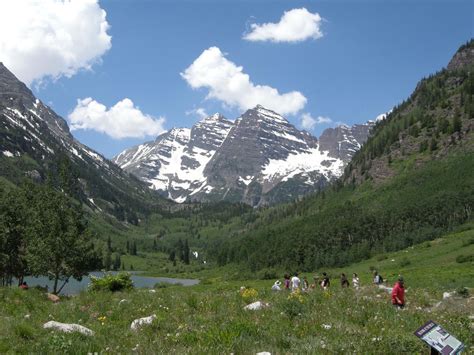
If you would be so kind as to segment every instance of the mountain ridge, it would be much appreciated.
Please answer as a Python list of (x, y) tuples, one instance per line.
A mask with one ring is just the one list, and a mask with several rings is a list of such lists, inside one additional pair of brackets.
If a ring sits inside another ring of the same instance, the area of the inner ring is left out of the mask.
[[(344, 165), (367, 138), (370, 130), (374, 123), (371, 121), (351, 127), (340, 126), (330, 129), (334, 134), (325, 136), (321, 142), (307, 131), (300, 131), (281, 115), (258, 104), (233, 121), (218, 113), (198, 121), (192, 128), (174, 128), (151, 141), (130, 148), (113, 157), (114, 162), (147, 183), (153, 188), (177, 202), (194, 201), (209, 202), (223, 200), (234, 202), (244, 202), (253, 206), (259, 206), (292, 200), (324, 186), (329, 182), (342, 175)], [(178, 130), (188, 138), (176, 140), (173, 135)]]

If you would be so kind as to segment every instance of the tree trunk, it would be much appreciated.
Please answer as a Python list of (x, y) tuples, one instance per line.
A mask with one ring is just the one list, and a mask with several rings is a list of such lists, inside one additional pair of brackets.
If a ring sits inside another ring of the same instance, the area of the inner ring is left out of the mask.
[(57, 273), (55, 276), (53, 290), (53, 294), (57, 295), (57, 288), (58, 284), (59, 276)]
[(58, 291), (58, 293), (60, 293), (64, 287), (68, 282), (69, 280), (69, 276), (64, 282)]

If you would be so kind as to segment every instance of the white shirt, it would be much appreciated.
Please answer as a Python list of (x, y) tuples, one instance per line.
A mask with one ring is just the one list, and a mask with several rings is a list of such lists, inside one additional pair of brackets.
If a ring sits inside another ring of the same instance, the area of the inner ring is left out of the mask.
[(360, 284), (360, 282), (359, 277), (353, 277), (352, 281), (353, 283), (354, 288), (359, 288)]
[(293, 291), (297, 289), (299, 289), (300, 282), (301, 282), (299, 278), (297, 276), (293, 276), (291, 279), (291, 288)]

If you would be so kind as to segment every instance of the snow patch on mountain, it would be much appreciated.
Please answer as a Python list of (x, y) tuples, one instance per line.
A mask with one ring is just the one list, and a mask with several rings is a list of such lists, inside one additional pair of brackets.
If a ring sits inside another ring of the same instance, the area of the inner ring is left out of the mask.
[(339, 177), (342, 173), (344, 168), (344, 164), (342, 160), (329, 157), (327, 150), (323, 152), (317, 148), (313, 148), (308, 151), (299, 153), (291, 154), (290, 153), (286, 159), (270, 159), (268, 163), (263, 167), (262, 174), (262, 181), (270, 181), (278, 179), (281, 181), (287, 181), (295, 176), (299, 174), (316, 171), (324, 176), (328, 180), (335, 177)]

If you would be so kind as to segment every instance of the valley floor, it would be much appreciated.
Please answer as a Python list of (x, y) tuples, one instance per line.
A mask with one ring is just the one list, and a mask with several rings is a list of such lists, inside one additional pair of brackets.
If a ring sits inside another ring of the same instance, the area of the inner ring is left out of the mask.
[[(200, 285), (190, 287), (170, 286), (158, 288), (153, 292), (144, 289), (121, 293), (95, 293), (85, 292), (53, 304), (38, 290), (0, 289), (0, 353), (25, 353), (155, 353), (250, 354), (265, 351), (276, 353), (361, 353), (365, 354), (386, 353), (427, 353), (428, 348), (412, 333), (430, 319), (437, 322), (466, 344), (467, 353), (474, 352), (474, 300), (472, 287), (474, 287), (473, 261), (464, 261), (469, 255), (474, 255), (474, 229), (466, 230), (396, 253), (379, 257), (345, 268), (346, 273), (358, 272), (362, 279), (362, 289), (340, 289), (337, 276), (343, 270), (328, 270), (334, 281), (329, 292), (319, 290), (293, 297), (287, 291), (273, 292), (269, 289), (273, 280), (225, 281), (216, 274), (212, 278), (204, 279)], [(370, 266), (376, 267), (391, 281), (401, 271), (407, 283), (407, 308), (398, 312), (390, 303), (390, 294), (370, 284)], [(74, 334), (65, 334), (42, 329), (43, 324), (50, 320), (84, 325), (96, 333), (90, 337)], [(156, 314), (157, 318), (152, 324), (137, 331), (130, 330), (132, 320)], [(455, 295), (443, 301), (442, 291), (452, 291), (461, 286), (471, 287), (470, 295), (464, 298)], [(242, 308), (254, 299), (268, 302), (270, 307), (257, 311), (247, 311)], [(255, 289), (257, 294), (246, 299), (238, 292), (241, 286)]]

